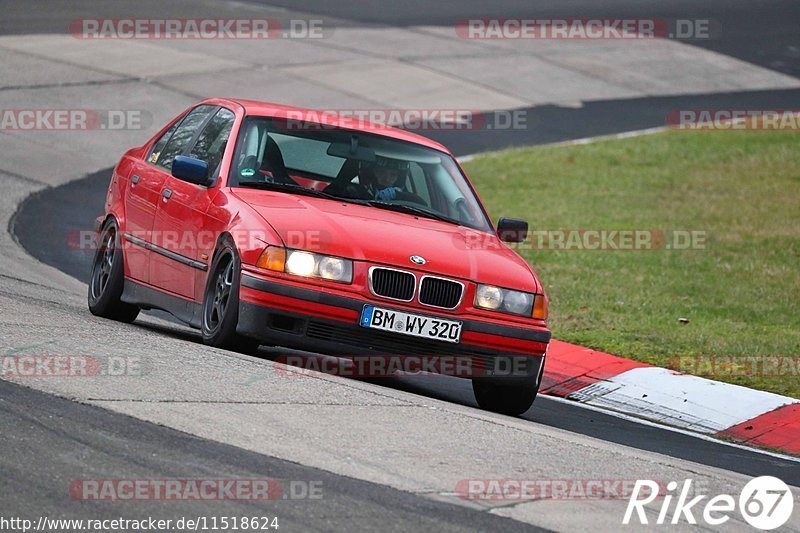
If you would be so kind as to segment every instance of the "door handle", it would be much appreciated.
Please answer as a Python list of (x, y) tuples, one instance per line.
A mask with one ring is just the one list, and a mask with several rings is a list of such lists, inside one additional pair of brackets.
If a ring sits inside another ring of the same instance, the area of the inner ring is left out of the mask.
[(164, 201), (168, 201), (171, 197), (173, 192), (170, 188), (166, 188), (162, 190), (162, 196), (164, 200)]
[(133, 175), (131, 179), (132, 185), (133, 186), (137, 185), (140, 180), (140, 176), (138, 175)]

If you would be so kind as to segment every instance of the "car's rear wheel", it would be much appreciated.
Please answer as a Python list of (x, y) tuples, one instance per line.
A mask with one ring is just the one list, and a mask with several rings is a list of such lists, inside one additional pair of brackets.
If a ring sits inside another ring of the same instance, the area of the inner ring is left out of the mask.
[(538, 393), (539, 386), (534, 383), (527, 385), (517, 385), (505, 384), (500, 380), (473, 379), (472, 383), (474, 395), (478, 404), (482, 409), (512, 416), (518, 416), (526, 412), (532, 405)]
[(91, 313), (97, 316), (128, 323), (133, 322), (141, 310), (133, 305), (122, 302), (121, 297), (124, 287), (124, 257), (120, 242), (118, 227), (115, 221), (111, 220), (104, 227), (100, 235), (99, 245), (95, 254), (88, 291), (88, 305)]
[(236, 329), (238, 321), (240, 280), (241, 264), (236, 251), (232, 244), (228, 242), (223, 242), (215, 256), (209, 276), (203, 304), (202, 317), (202, 331), (203, 341), (209, 345), (221, 348), (244, 352), (251, 352), (256, 350), (259, 345), (258, 341), (237, 334)]

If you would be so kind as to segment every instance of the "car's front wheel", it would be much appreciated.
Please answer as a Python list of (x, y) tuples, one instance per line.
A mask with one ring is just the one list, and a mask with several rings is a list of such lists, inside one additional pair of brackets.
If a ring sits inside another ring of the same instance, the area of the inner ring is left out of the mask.
[(140, 311), (138, 307), (122, 302), (121, 298), (124, 287), (124, 257), (120, 242), (118, 226), (114, 220), (110, 220), (104, 227), (100, 235), (99, 245), (95, 253), (88, 290), (88, 306), (92, 314), (106, 318), (123, 322), (130, 323), (136, 319)]
[(204, 299), (202, 314), (202, 332), (203, 340), (206, 344), (221, 348), (244, 352), (252, 352), (258, 348), (259, 343), (255, 340), (243, 337), (236, 332), (238, 320), (241, 264), (236, 250), (230, 242), (223, 242), (218, 251), (212, 264)]
[(474, 395), (478, 404), (482, 409), (512, 416), (518, 416), (526, 412), (532, 405), (538, 393), (539, 386), (534, 383), (529, 385), (505, 384), (500, 380), (473, 379), (472, 383)]

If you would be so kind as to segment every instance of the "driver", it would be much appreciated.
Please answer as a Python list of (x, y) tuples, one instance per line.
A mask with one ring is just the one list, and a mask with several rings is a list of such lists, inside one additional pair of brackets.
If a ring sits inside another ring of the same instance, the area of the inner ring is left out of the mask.
[(409, 162), (377, 155), (375, 162), (362, 162), (359, 171), (360, 182), (372, 198), (382, 201), (389, 201), (395, 199), (399, 193), (404, 192), (404, 184), (408, 174)]

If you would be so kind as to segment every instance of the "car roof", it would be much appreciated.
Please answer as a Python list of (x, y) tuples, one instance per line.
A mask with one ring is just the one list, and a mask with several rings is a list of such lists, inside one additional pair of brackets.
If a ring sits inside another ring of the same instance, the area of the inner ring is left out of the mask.
[(289, 106), (268, 102), (231, 98), (209, 98), (203, 102), (208, 103), (220, 100), (225, 100), (242, 106), (247, 116), (268, 116), (304, 120), (329, 126), (366, 132), (380, 135), (399, 140), (413, 143), (444, 152), (452, 156), (453, 154), (444, 146), (437, 142), (425, 137), (402, 129), (376, 124), (353, 117), (335, 115), (335, 110), (322, 110)]

